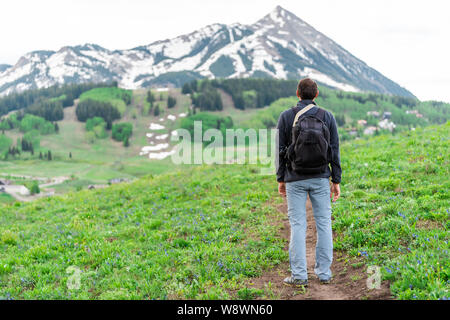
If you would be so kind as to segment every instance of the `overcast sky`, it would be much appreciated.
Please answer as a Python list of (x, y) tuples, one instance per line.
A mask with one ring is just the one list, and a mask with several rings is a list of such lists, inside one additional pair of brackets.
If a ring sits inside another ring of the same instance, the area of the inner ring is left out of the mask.
[(0, 63), (15, 64), (21, 55), (34, 50), (58, 50), (61, 46), (94, 43), (110, 49), (126, 49), (191, 32), (208, 24), (240, 22), (246, 24), (253, 23), (279, 5), (292, 12), (332, 39), (373, 68), (412, 92), (422, 100), (434, 99), (450, 102), (450, 1), (444, 0), (294, 0), (194, 0), (190, 1), (182, 0), (52, 0), (28, 1), (24, 0), (2, 0), (0, 4), (0, 22), (1, 38)]

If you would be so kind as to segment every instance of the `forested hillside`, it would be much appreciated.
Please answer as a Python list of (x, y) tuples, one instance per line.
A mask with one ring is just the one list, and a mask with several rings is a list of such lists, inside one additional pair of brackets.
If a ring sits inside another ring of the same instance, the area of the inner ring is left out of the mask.
[[(419, 99), (371, 93), (359, 93), (338, 91), (321, 86), (319, 96), (316, 101), (318, 105), (333, 113), (337, 122), (342, 140), (347, 140), (352, 138), (384, 133), (393, 133), (406, 130), (413, 130), (417, 127), (444, 123), (450, 119), (450, 104), (436, 101), (419, 101)], [(274, 128), (281, 112), (297, 104), (298, 99), (295, 95), (297, 87), (297, 81), (265, 79), (220, 79), (216, 80), (196, 80), (183, 85), (182, 92), (191, 96), (194, 110), (215, 112), (227, 109), (225, 117), (218, 113), (221, 122), (227, 121), (227, 116), (231, 116), (237, 127), (258, 129), (263, 128)], [(230, 96), (233, 103), (225, 106), (220, 91), (224, 92)], [(234, 112), (231, 110), (234, 106), (238, 110)]]
[(74, 100), (78, 98), (83, 92), (99, 87), (107, 87), (109, 86), (116, 87), (117, 83), (103, 83), (95, 84), (91, 83), (85, 84), (79, 84), (57, 85), (42, 89), (38, 89), (28, 90), (21, 93), (12, 93), (6, 96), (0, 97), (0, 116), (4, 115), (11, 111), (29, 108), (31, 109), (28, 110), (45, 109), (48, 104), (53, 109), (55, 108), (72, 106), (74, 104)]
[[(104, 184), (111, 178), (133, 178), (149, 172), (162, 172), (174, 166), (168, 158), (172, 151), (175, 143), (170, 141), (176, 129), (183, 128), (193, 133), (194, 121), (202, 121), (202, 130), (217, 129), (224, 133), (226, 129), (248, 129), (275, 128), (280, 112), (295, 105), (298, 100), (295, 96), (297, 82), (269, 79), (219, 79), (188, 82), (182, 89), (149, 89), (132, 91), (119, 88), (114, 84), (70, 85), (15, 94), (1, 98), (0, 102), (9, 112), (0, 119), (0, 160), (0, 173), (33, 174), (40, 172), (47, 176), (63, 175), (74, 180), (68, 184), (76, 188), (86, 187), (96, 183)], [(394, 134), (448, 121), (450, 105), (442, 102), (422, 102), (417, 99), (369, 93), (352, 93), (332, 90), (321, 86), (317, 104), (333, 112), (338, 125), (341, 141), (383, 134)]]

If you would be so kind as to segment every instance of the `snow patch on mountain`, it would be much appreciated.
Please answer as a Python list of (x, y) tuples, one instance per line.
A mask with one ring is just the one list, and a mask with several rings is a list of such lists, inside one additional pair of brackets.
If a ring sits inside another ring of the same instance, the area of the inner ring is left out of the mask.
[[(211, 78), (224, 74), (229, 78), (248, 77), (258, 72), (262, 72), (276, 78), (284, 79), (295, 78), (306, 75), (326, 85), (343, 90), (358, 91), (371, 91), (409, 96), (413, 95), (390, 80), (384, 77), (289, 11), (277, 6), (274, 10), (253, 24), (247, 25), (236, 23), (230, 25), (220, 24), (212, 24), (193, 32), (173, 38), (154, 42), (148, 45), (125, 50), (111, 51), (94, 44), (88, 44), (72, 47), (64, 47), (57, 51), (37, 51), (26, 54), (13, 66), (4, 67), (0, 66), (0, 95), (32, 88), (40, 88), (67, 82), (89, 82), (118, 81), (119, 86), (130, 89), (136, 89), (150, 85), (167, 85), (167, 81), (175, 81), (179, 72), (178, 85), (188, 71), (195, 77), (201, 76)], [(219, 67), (221, 72), (215, 73)]]

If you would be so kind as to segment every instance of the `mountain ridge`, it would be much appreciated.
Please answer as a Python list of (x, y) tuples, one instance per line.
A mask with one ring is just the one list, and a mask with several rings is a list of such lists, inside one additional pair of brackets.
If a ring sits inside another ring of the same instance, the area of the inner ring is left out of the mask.
[(120, 50), (109, 50), (96, 44), (88, 44), (63, 47), (57, 51), (33, 51), (22, 56), (14, 66), (0, 68), (0, 95), (28, 89), (46, 87), (57, 84), (68, 83), (117, 81), (121, 87), (132, 89), (151, 86), (172, 85), (177, 87), (190, 80), (204, 78), (268, 77), (284, 79), (295, 79), (308, 76), (329, 87), (349, 91), (370, 91), (410, 97), (414, 95), (351, 54), (335, 42), (289, 11), (277, 5), (275, 9), (254, 23), (249, 25), (234, 23), (230, 25), (215, 23), (171, 39), (159, 40), (130, 49)]

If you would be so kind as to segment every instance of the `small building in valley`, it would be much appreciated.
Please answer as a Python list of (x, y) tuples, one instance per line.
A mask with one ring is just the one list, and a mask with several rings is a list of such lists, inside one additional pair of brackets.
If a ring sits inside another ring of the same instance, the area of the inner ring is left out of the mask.
[(10, 185), (11, 183), (11, 181), (4, 179), (0, 179), (0, 185)]
[(27, 187), (23, 186), (21, 186), (19, 190), (20, 195), (25, 196), (26, 196), (30, 195), (30, 191)]
[(377, 127), (373, 126), (370, 126), (366, 128), (363, 133), (365, 135), (372, 135), (377, 131)]
[(385, 129), (390, 131), (391, 133), (394, 130), (396, 126), (393, 122), (388, 120), (389, 119), (384, 119), (378, 123), (378, 125), (381, 129)]
[(390, 112), (384, 112), (383, 115), (383, 120), (386, 119), (391, 119), (392, 113)]
[(408, 110), (407, 109), (406, 114), (413, 114), (418, 118), (423, 118), (423, 115), (421, 114), (416, 110)]
[(368, 113), (367, 111), (367, 116), (379, 117), (380, 115), (381, 114), (377, 111), (369, 111)]
[(357, 121), (357, 122), (359, 126), (365, 126), (367, 123), (367, 121), (362, 119), (360, 120)]
[(111, 184), (115, 184), (124, 182), (128, 182), (131, 180), (124, 178), (113, 178), (115, 179), (110, 179), (109, 182)]

